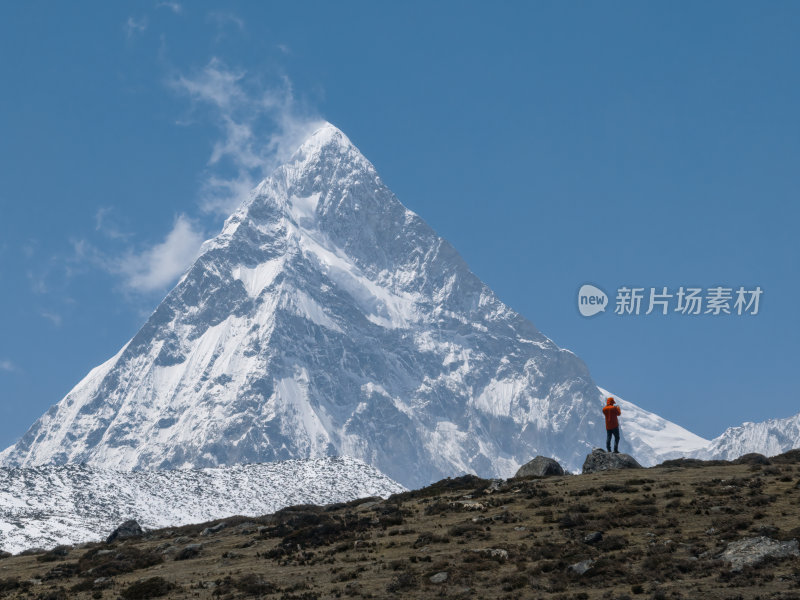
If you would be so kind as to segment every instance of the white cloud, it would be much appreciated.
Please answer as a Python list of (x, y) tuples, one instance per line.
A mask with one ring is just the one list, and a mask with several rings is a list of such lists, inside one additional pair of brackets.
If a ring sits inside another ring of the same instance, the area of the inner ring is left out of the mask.
[(170, 10), (176, 14), (181, 14), (183, 10), (183, 6), (178, 2), (174, 1), (169, 1), (165, 0), (157, 3), (156, 8), (166, 8)]
[(127, 20), (124, 26), (124, 29), (128, 38), (132, 38), (134, 35), (142, 33), (147, 30), (148, 22), (147, 17), (136, 18), (131, 16)]
[(181, 275), (197, 257), (199, 249), (204, 239), (203, 232), (195, 228), (194, 224), (184, 215), (178, 215), (173, 227), (164, 240), (138, 253), (130, 251), (121, 258), (111, 263), (111, 268), (123, 277), (126, 287), (138, 292), (149, 292), (163, 289)]
[(54, 326), (59, 327), (62, 323), (62, 317), (55, 313), (48, 311), (44, 310), (39, 313), (42, 317), (52, 322)]
[(219, 27), (221, 28), (232, 25), (241, 32), (245, 30), (245, 24), (243, 20), (232, 12), (226, 12), (217, 11), (208, 13), (208, 19), (213, 22)]
[(177, 215), (172, 228), (162, 241), (140, 249), (134, 249), (130, 247), (121, 254), (112, 255), (100, 250), (85, 239), (73, 240), (73, 256), (70, 262), (88, 264), (121, 278), (125, 290), (141, 293), (161, 291), (176, 280), (192, 263), (197, 257), (205, 236), (204, 231), (185, 215)]
[(30, 284), (32, 291), (38, 294), (46, 294), (49, 290), (47, 279), (50, 270), (46, 268), (44, 272), (35, 272), (29, 269), (26, 273), (26, 276)]
[(131, 234), (123, 232), (115, 222), (111, 214), (113, 209), (110, 207), (99, 207), (95, 214), (95, 230), (101, 233), (105, 236), (111, 239), (125, 239), (129, 238)]
[(201, 204), (203, 210), (228, 215), (246, 198), (253, 187), (279, 164), (287, 159), (309, 134), (323, 122), (300, 105), (294, 95), (291, 83), (285, 76), (271, 86), (266, 86), (243, 71), (230, 68), (217, 58), (213, 58), (202, 70), (191, 75), (180, 75), (171, 82), (175, 89), (189, 96), (195, 108), (203, 107), (212, 109), (212, 118), (222, 135), (214, 144), (208, 163), (209, 169), (203, 182)]
[(0, 371), (13, 372), (17, 371), (18, 367), (10, 361), (5, 359), (0, 359)]
[(26, 258), (32, 258), (36, 252), (39, 242), (37, 239), (30, 239), (22, 245), (22, 251)]
[[(239, 69), (230, 68), (217, 58), (213, 58), (205, 67), (190, 73), (177, 74), (167, 82), (175, 91), (189, 98), (190, 107), (188, 123), (209, 122), (217, 128), (219, 134), (210, 151), (205, 172), (202, 177), (199, 203), (202, 211), (228, 216), (247, 197), (256, 184), (290, 156), (308, 135), (323, 123), (295, 99), (289, 78), (280, 78), (272, 85), (265, 85), (261, 79)], [(205, 236), (203, 229), (185, 214), (177, 216), (171, 230), (162, 241), (144, 248), (130, 244), (132, 235), (121, 230), (111, 207), (100, 207), (95, 214), (95, 230), (108, 240), (125, 243), (114, 252), (103, 251), (87, 240), (72, 241), (74, 252), (68, 264), (88, 264), (119, 277), (124, 291), (140, 293), (161, 292), (175, 281), (197, 257)]]

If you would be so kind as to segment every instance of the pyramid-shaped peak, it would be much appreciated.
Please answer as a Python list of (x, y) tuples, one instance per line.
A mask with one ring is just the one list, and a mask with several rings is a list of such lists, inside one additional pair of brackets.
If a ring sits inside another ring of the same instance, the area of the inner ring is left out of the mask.
[(329, 122), (323, 121), (309, 125), (305, 130), (312, 132), (301, 142), (280, 169), (291, 178), (300, 177), (321, 167), (326, 168), (335, 168), (337, 164), (345, 164), (356, 170), (375, 170), (372, 165), (361, 152), (341, 130)]
[[(131, 341), (109, 360), (89, 373), (64, 399), (42, 416), (17, 444), (0, 454), (0, 466), (76, 463), (123, 469), (199, 468), (220, 465), (339, 455), (363, 459), (407, 486), (419, 486), (457, 473), (474, 472), (483, 477), (509, 477), (532, 456), (545, 452), (570, 469), (578, 470), (597, 434), (600, 394), (583, 362), (542, 335), (534, 325), (506, 306), (474, 275), (452, 246), (401, 204), (360, 151), (334, 124), (321, 123), (283, 133), (296, 136), (296, 153), (265, 179), (227, 222), (221, 234), (205, 244), (201, 255)], [(657, 456), (642, 434), (629, 429), (634, 453)], [(642, 411), (641, 424), (654, 419)], [(651, 425), (633, 430), (652, 432)]]
[(331, 147), (337, 147), (343, 149), (355, 148), (350, 140), (339, 128), (328, 122), (324, 122), (312, 132), (303, 142), (297, 150), (305, 154), (314, 154), (324, 148)]

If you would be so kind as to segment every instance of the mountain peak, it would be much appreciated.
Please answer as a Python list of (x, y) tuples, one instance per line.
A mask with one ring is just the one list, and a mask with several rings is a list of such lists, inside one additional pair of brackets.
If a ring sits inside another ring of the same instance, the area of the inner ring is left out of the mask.
[(576, 471), (602, 431), (599, 403), (603, 398), (580, 359), (556, 346), (523, 317), (506, 306), (471, 271), (452, 246), (398, 200), (365, 157), (338, 128), (326, 122), (315, 129), (290, 158), (261, 183), (224, 226), (132, 340), (114, 357), (93, 371), (0, 457), (4, 465), (25, 466), (53, 463), (80, 463), (119, 469), (198, 467), (339, 455), (360, 458), (407, 486), (421, 485), (456, 473), (475, 472), (483, 476), (510, 476), (534, 455), (546, 453)]
[(331, 123), (323, 121), (300, 144), (283, 167), (288, 168), (298, 174), (321, 162), (345, 157), (361, 166), (371, 165), (346, 135), (339, 129)]
[(329, 122), (324, 121), (303, 141), (298, 150), (299, 151), (308, 152), (328, 146), (333, 145), (340, 147), (353, 147), (352, 143), (346, 135), (338, 128)]

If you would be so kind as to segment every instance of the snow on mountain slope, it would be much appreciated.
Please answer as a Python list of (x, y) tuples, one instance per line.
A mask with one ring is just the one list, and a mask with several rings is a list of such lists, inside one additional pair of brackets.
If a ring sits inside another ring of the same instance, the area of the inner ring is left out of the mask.
[(290, 461), (199, 470), (121, 472), (76, 465), (35, 467), (18, 469), (0, 468), (0, 549), (13, 552), (35, 547), (50, 548), (59, 544), (72, 544), (104, 538), (123, 521), (134, 518), (146, 529), (195, 523), (236, 515), (257, 516), (271, 513), (283, 507), (299, 504), (325, 504), (372, 496), (386, 497), (405, 489), (365, 463), (349, 458), (321, 458), (302, 461)]
[(744, 454), (756, 452), (768, 456), (772, 456), (786, 452), (791, 449), (800, 448), (800, 413), (791, 417), (780, 419), (772, 419), (758, 423), (746, 422), (739, 426), (728, 428), (724, 433), (710, 441), (707, 447), (699, 449), (691, 455), (696, 458), (732, 460)]
[[(710, 442), (667, 420), (611, 393), (603, 388), (598, 388), (604, 397), (614, 397), (621, 409), (620, 422), (621, 439), (620, 450), (634, 455), (643, 466), (651, 466), (670, 459), (688, 455), (691, 453), (707, 447)], [(596, 446), (602, 447), (605, 440), (600, 440)]]
[[(367, 160), (340, 130), (329, 124), (316, 131), (287, 162), (261, 183), (226, 222), (220, 234), (203, 245), (201, 254), (130, 342), (114, 357), (96, 369), (40, 418), (16, 444), (0, 455), (5, 466), (80, 463), (115, 469), (189, 468), (337, 455), (358, 457), (410, 488), (464, 472), (507, 477), (537, 453), (554, 457), (570, 470), (578, 470), (588, 452), (603, 439), (602, 396), (581, 359), (541, 334), (532, 323), (506, 306), (472, 273), (453, 247), (398, 201)], [(627, 424), (640, 452), (661, 456), (660, 443), (676, 444), (668, 424), (641, 410)], [(662, 437), (646, 436), (657, 429)]]

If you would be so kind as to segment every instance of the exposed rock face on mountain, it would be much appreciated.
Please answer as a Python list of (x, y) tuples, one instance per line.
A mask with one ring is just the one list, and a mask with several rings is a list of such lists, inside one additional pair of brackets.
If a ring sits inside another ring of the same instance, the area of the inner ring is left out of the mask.
[(582, 473), (592, 473), (609, 470), (620, 469), (633, 469), (642, 467), (632, 456), (622, 453), (612, 453), (596, 448), (587, 456), (582, 468)]
[(559, 475), (565, 475), (564, 470), (558, 462), (550, 458), (541, 456), (537, 456), (519, 469), (514, 477), (546, 476)]
[(146, 529), (200, 522), (237, 515), (258, 516), (292, 505), (342, 502), (369, 496), (386, 496), (403, 491), (403, 487), (361, 461), (349, 458), (323, 458), (303, 461), (290, 461), (199, 470), (151, 471), (122, 472), (75, 465), (7, 469), (0, 467), (0, 549), (16, 552), (33, 547), (51, 548), (58, 544), (71, 544), (108, 537), (111, 541), (141, 534), (140, 524)]
[[(328, 124), (312, 135), (282, 167), (278, 168), (226, 222), (220, 235), (202, 245), (201, 254), (138, 332), (115, 356), (96, 368), (34, 424), (19, 442), (0, 455), (5, 466), (79, 463), (114, 469), (192, 468), (337, 455), (358, 457), (406, 486), (416, 486), (468, 471), (487, 477), (510, 477), (529, 457), (547, 453), (573, 472), (603, 434), (602, 396), (579, 357), (559, 347), (501, 301), (469, 269), (453, 247), (398, 201), (371, 165), (340, 130)], [(632, 404), (623, 402), (623, 443), (649, 464), (701, 447), (707, 441)]]

